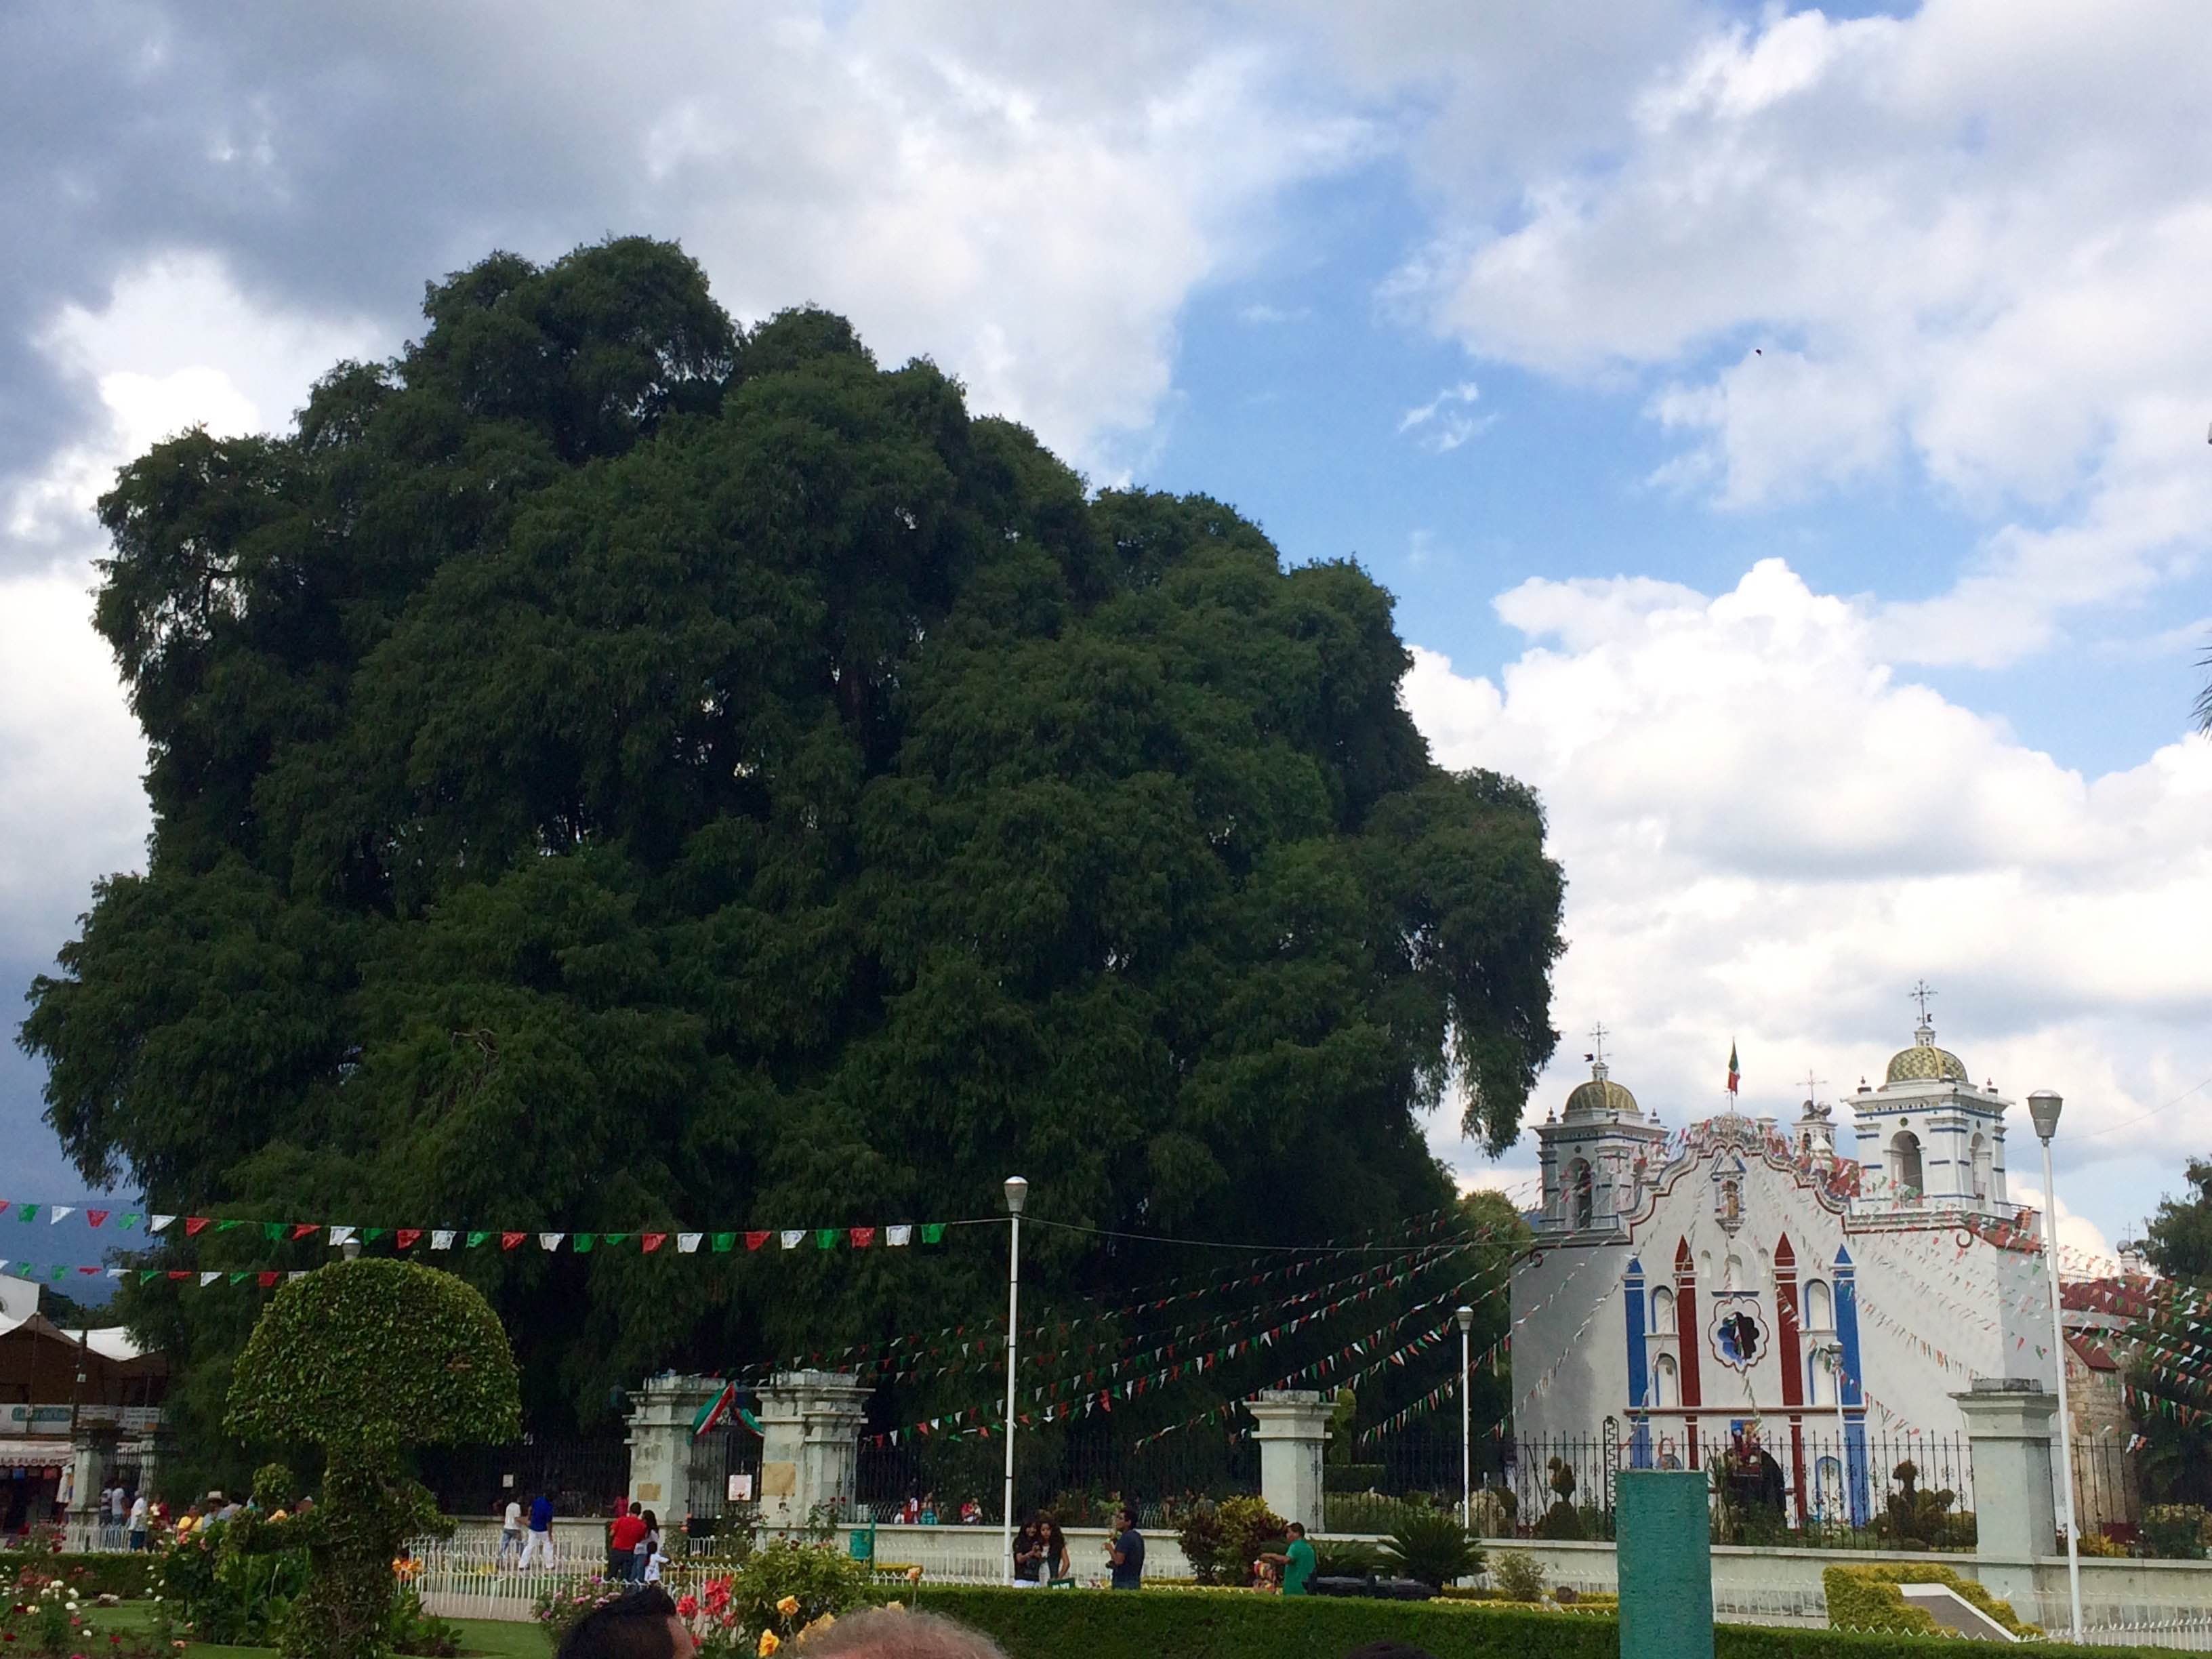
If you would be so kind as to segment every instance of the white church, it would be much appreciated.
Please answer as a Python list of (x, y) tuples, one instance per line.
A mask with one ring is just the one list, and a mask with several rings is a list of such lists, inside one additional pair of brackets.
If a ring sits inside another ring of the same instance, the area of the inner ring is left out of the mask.
[(1670, 1131), (1593, 1056), (1592, 1074), (1540, 1128), (1542, 1204), (1528, 1215), (1537, 1244), (1512, 1270), (1514, 1437), (1525, 1448), (1604, 1435), (1628, 1467), (1702, 1467), (1748, 1431), (1777, 1459), (1802, 1511), (1860, 1524), (1880, 1506), (1891, 1465), (1905, 1453), (1964, 1439), (1964, 1422), (1952, 1397), (1979, 1377), (2031, 1378), (2055, 1386), (2039, 1216), (2007, 1199), (2007, 1100), (1936, 1042), (1924, 1003), (1914, 1042), (1891, 1057), (1879, 1088), (1861, 1082), (1842, 1126), (1834, 1109), (1807, 1099), (1794, 1122), (1732, 1111)]

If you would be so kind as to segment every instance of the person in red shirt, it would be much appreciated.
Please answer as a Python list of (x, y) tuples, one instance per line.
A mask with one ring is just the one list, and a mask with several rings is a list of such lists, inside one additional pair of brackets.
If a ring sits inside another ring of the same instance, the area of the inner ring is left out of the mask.
[(608, 1579), (625, 1582), (636, 1577), (636, 1547), (647, 1534), (641, 1504), (633, 1502), (625, 1513), (618, 1514), (610, 1529), (608, 1542)]

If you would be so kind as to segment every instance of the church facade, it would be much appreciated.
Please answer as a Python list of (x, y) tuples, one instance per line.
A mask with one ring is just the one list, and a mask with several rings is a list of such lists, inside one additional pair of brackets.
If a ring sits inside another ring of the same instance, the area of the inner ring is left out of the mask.
[(1794, 1121), (1732, 1110), (1672, 1132), (1609, 1074), (1601, 1055), (1557, 1115), (1540, 1127), (1542, 1203), (1528, 1215), (1536, 1242), (1512, 1271), (1514, 1436), (1525, 1449), (1603, 1435), (1626, 1467), (1705, 1467), (1751, 1434), (1782, 1464), (1798, 1516), (1863, 1524), (1880, 1506), (1895, 1462), (1962, 1440), (1964, 1423), (1953, 1398), (1978, 1377), (2031, 1378), (2055, 1386), (2039, 1217), (2007, 1197), (2007, 1100), (1939, 1046), (1923, 1015), (1912, 1045), (1891, 1058), (1879, 1088), (1862, 1083), (1840, 1124), (1834, 1109), (1807, 1101)]

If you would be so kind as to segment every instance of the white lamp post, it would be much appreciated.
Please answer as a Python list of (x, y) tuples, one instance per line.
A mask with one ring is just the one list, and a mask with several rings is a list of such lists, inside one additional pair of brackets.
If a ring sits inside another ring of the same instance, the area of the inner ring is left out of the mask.
[(2082, 1627), (2076, 1515), (2071, 1453), (2070, 1415), (2066, 1378), (2066, 1346), (2063, 1323), (2056, 1233), (2057, 1205), (2056, 1198), (2051, 1145), (2063, 1109), (2063, 1097), (2052, 1091), (2037, 1091), (2028, 1096), (2027, 1105), (2042, 1150), (2046, 1210), (2045, 1232), (2053, 1338), (2052, 1356), (2057, 1379), (2058, 1413), (2072, 1638), (2079, 1642)]
[(1013, 1537), (1015, 1404), (1018, 1346), (1019, 1225), (1030, 1183), (1018, 1175), (1005, 1179), (1004, 1189), (1010, 1218), (1009, 1308), (1006, 1352), (1006, 1402), (1004, 1428), (1005, 1455), (1002, 1528), (1006, 1583), (1014, 1583)]
[(1471, 1529), (1471, 1382), (1470, 1335), (1474, 1310), (1464, 1304), (1456, 1309), (1454, 1316), (1462, 1337), (1462, 1529)]

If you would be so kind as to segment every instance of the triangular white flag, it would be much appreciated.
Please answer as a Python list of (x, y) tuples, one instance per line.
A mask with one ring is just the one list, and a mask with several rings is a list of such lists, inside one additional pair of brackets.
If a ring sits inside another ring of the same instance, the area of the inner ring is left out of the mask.
[(331, 1224), (329, 1228), (329, 1244), (334, 1248), (341, 1246), (353, 1239), (357, 1231), (356, 1226)]
[(796, 1249), (803, 1243), (806, 1237), (805, 1230), (783, 1230), (780, 1235), (781, 1248), (786, 1250)]
[(905, 1247), (910, 1244), (913, 1229), (910, 1224), (890, 1225), (885, 1228), (885, 1243), (888, 1247)]
[(431, 1247), (433, 1250), (449, 1250), (452, 1247), (456, 1235), (453, 1230), (433, 1230), (431, 1236)]
[(75, 1212), (76, 1206), (71, 1206), (54, 1205), (49, 1206), (48, 1212), (50, 1224), (58, 1224), (67, 1216)]
[(173, 1214), (161, 1214), (157, 1213), (151, 1216), (149, 1222), (148, 1231), (151, 1233), (161, 1233), (178, 1218)]
[(211, 1285), (223, 1277), (220, 1271), (204, 1271), (199, 1274), (199, 1284), (203, 1288)]
[(686, 1254), (696, 1253), (703, 1237), (702, 1232), (678, 1232), (678, 1240), (679, 1252)]
[(4, 1273), (9, 1264), (9, 1259), (0, 1258), (0, 1273)]
[(289, 1270), (286, 1275), (288, 1281), (302, 1279), (307, 1276), (307, 1270)]
[(548, 1252), (557, 1251), (566, 1235), (562, 1232), (542, 1232), (538, 1235), (541, 1249)]
[(106, 1276), (113, 1279), (119, 1279), (125, 1276), (127, 1270), (122, 1267), (112, 1267), (106, 1269)]

